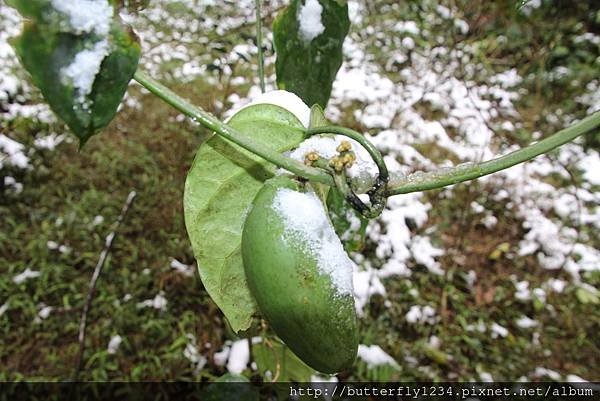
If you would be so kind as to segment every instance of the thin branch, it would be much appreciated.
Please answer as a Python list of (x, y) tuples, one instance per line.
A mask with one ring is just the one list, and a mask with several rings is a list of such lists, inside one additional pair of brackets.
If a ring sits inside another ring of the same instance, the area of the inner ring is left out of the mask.
[(87, 318), (95, 292), (95, 288), (115, 238), (117, 232), (133, 202), (137, 194), (135, 191), (131, 191), (128, 196), (122, 208), (120, 215), (114, 224), (111, 231), (107, 236), (105, 240), (105, 244), (93, 273), (89, 286), (86, 300), (81, 317), (80, 322), (78, 339), (79, 345), (79, 349), (77, 357), (77, 362), (73, 380), (78, 381), (83, 362), (83, 357), (85, 346), (85, 341), (87, 325)]
[(264, 58), (262, 42), (262, 19), (261, 4), (261, 0), (255, 0), (256, 8), (256, 36), (258, 55), (258, 71), (259, 75), (261, 92), (265, 94), (265, 79), (264, 62)]
[(475, 179), (503, 170), (548, 152), (600, 126), (600, 112), (596, 112), (584, 119), (536, 143), (497, 158), (480, 163), (460, 165), (452, 168), (424, 173), (418, 172), (402, 178), (392, 179), (388, 187), (387, 196), (416, 192), (440, 188)]
[(329, 185), (333, 185), (333, 178), (328, 174), (324, 173), (318, 169), (307, 166), (276, 151), (261, 144), (255, 142), (251, 138), (219, 120), (219, 119), (199, 107), (195, 106), (146, 74), (138, 70), (134, 75), (135, 80), (151, 92), (173, 107), (194, 120), (203, 126), (213, 131), (217, 134), (226, 139), (276, 165), (289, 171), (299, 176), (309, 180)]
[[(536, 143), (508, 154), (485, 162), (462, 165), (447, 169), (425, 173), (421, 172), (414, 173), (406, 177), (397, 177), (391, 180), (383, 196), (387, 197), (402, 194), (436, 189), (466, 181), (473, 180), (508, 168), (548, 152), (600, 126), (600, 112), (597, 112), (580, 121)], [(141, 71), (137, 71), (134, 75), (134, 79), (151, 92), (173, 107), (224, 138), (259, 156), (272, 163), (308, 180), (334, 186), (333, 179), (330, 175), (312, 167), (307, 166), (286, 156), (255, 142), (245, 135), (226, 124), (202, 109), (193, 105)]]

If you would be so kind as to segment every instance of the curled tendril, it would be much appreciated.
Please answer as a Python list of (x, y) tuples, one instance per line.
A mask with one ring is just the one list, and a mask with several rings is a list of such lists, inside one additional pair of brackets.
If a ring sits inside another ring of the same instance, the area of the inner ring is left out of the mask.
[[(387, 187), (389, 180), (389, 172), (381, 154), (378, 149), (361, 134), (349, 128), (334, 126), (322, 126), (308, 129), (305, 133), (305, 138), (320, 134), (335, 134), (348, 137), (359, 143), (369, 154), (378, 168), (379, 173), (372, 188), (366, 193), (369, 197), (370, 205), (364, 203), (353, 190), (346, 175), (344, 170), (337, 172), (327, 168), (328, 172), (333, 175), (335, 185), (341, 192), (353, 208), (366, 218), (372, 219), (380, 215), (386, 205), (387, 199)], [(315, 166), (323, 168), (318, 162)]]

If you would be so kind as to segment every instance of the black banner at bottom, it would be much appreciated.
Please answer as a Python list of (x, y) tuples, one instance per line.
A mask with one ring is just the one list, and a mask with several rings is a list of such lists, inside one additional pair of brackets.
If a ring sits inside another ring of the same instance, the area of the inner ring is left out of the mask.
[(466, 400), (472, 401), (483, 400), (600, 400), (600, 383), (515, 383), (508, 382), (486, 383), (344, 383), (326, 382), (304, 383), (239, 383), (161, 382), (21, 382), (17, 383), (5, 382), (0, 384), (0, 401), (63, 401), (93, 401), (97, 400), (108, 401), (124, 400), (141, 401), (201, 401), (318, 400), (332, 401), (337, 400)]

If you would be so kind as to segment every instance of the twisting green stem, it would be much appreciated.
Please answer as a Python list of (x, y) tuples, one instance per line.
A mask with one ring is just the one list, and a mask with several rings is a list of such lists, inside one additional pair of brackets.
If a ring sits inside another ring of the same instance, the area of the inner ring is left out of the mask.
[(261, 0), (255, 0), (256, 7), (256, 37), (258, 52), (258, 69), (260, 82), (261, 92), (264, 93), (266, 92), (265, 86), (264, 58), (262, 42), (262, 21), (261, 4)]
[(382, 202), (379, 201), (380, 198), (376, 195), (369, 193), (371, 204), (367, 205), (355, 194), (351, 187), (344, 170), (334, 175), (334, 180), (337, 188), (343, 195), (346, 201), (357, 211), (364, 217), (368, 219), (372, 219), (378, 217), (385, 207), (387, 198), (383, 198)]
[[(478, 178), (513, 166), (550, 151), (600, 126), (600, 112), (596, 112), (568, 128), (564, 129), (549, 137), (534, 144), (500, 157), (482, 163), (459, 166), (449, 169), (427, 173), (413, 174), (407, 177), (394, 180), (388, 184), (388, 170), (379, 151), (365, 138), (355, 131), (341, 127), (329, 126), (307, 129), (305, 136), (327, 133), (344, 135), (356, 140), (367, 150), (377, 165), (380, 173), (374, 188), (368, 192), (372, 203), (371, 209), (380, 210), (385, 203), (385, 198), (390, 196), (439, 188)], [(324, 171), (301, 163), (256, 143), (246, 136), (200, 108), (196, 107), (144, 73), (139, 71), (134, 74), (134, 79), (151, 92), (178, 110), (224, 138), (278, 166), (306, 179), (328, 185), (335, 185), (333, 177)]]
[(413, 174), (397, 180), (391, 180), (385, 196), (391, 196), (440, 188), (458, 183), (475, 179), (513, 166), (531, 159), (537, 156), (550, 151), (600, 126), (600, 112), (596, 112), (571, 126), (556, 133), (536, 143), (503, 156), (485, 162), (460, 166), (445, 170)]
[(335, 134), (345, 136), (353, 139), (366, 149), (379, 169), (379, 177), (383, 182), (387, 182), (389, 179), (389, 175), (387, 167), (379, 150), (361, 134), (351, 129), (343, 127), (333, 126), (323, 126), (321, 127), (309, 128), (306, 132), (305, 136), (308, 137), (320, 134)]
[(258, 144), (242, 133), (222, 122), (214, 116), (189, 102), (170, 90), (141, 71), (137, 71), (134, 75), (134, 79), (151, 92), (184, 114), (192, 118), (203, 126), (213, 131), (224, 138), (257, 155), (272, 163), (293, 173), (299, 176), (309, 180), (329, 185), (334, 185), (333, 179), (330, 175), (315, 168), (307, 166), (297, 161), (283, 155), (273, 150)]
[(334, 126), (323, 126), (308, 129), (305, 134), (306, 138), (319, 134), (335, 134), (345, 136), (355, 140), (366, 149), (378, 168), (379, 174), (372, 189), (367, 192), (370, 200), (370, 205), (366, 205), (353, 191), (351, 187), (347, 182), (345, 174), (338, 174), (334, 175), (334, 180), (337, 187), (345, 196), (347, 201), (351, 204), (354, 209), (358, 211), (365, 217), (371, 219), (376, 217), (381, 214), (386, 204), (387, 198), (386, 194), (387, 190), (387, 184), (389, 180), (389, 173), (383, 157), (377, 148), (361, 134), (349, 128)]

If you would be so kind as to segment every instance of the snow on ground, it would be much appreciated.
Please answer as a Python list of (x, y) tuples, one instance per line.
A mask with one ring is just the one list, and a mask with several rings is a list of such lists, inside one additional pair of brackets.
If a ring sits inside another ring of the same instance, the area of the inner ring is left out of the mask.
[(398, 367), (399, 366), (395, 359), (385, 352), (382, 348), (377, 345), (373, 345), (369, 346), (360, 344), (358, 348), (358, 358), (365, 362), (369, 368), (373, 368), (382, 365), (390, 365), (394, 367)]
[(42, 272), (31, 270), (30, 268), (26, 268), (23, 272), (13, 277), (13, 282), (18, 285), (21, 284), (29, 279), (36, 278), (40, 276)]
[(194, 367), (194, 370), (196, 374), (205, 366), (207, 362), (207, 358), (201, 354), (198, 348), (196, 337), (190, 333), (186, 333), (187, 343), (183, 353), (186, 358), (187, 358)]
[(115, 354), (118, 350), (123, 340), (121, 336), (119, 335), (115, 335), (110, 338), (107, 348), (107, 352), (110, 354)]
[(170, 267), (174, 269), (176, 271), (187, 277), (191, 277), (195, 274), (195, 270), (194, 265), (187, 265), (181, 262), (176, 259), (171, 259)]
[[(366, 127), (378, 130), (377, 135), (366, 135), (385, 155), (387, 163), (395, 174), (404, 176), (419, 170), (429, 171), (453, 165), (449, 160), (436, 163), (416, 151), (412, 145), (433, 143), (450, 151), (463, 163), (481, 161), (516, 150), (498, 141), (497, 130), (513, 130), (522, 126), (513, 103), (520, 96), (512, 88), (523, 80), (514, 68), (489, 76), (486, 85), (456, 78), (460, 70), (466, 69), (467, 75), (480, 69), (464, 62), (474, 49), (459, 44), (454, 50), (434, 45), (411, 55), (411, 62), (400, 70), (398, 65), (406, 61), (406, 39), (414, 35), (429, 35), (413, 21), (400, 21), (394, 26), (399, 35), (387, 41), (383, 48), (390, 61), (384, 66), (377, 65), (354, 34), (344, 44), (345, 61), (334, 84), (331, 104), (327, 111), (329, 118), (335, 121), (346, 107), (353, 107), (355, 118)], [(600, 160), (596, 151), (585, 152), (578, 144), (570, 144), (560, 149), (558, 157), (561, 163), (582, 170), (585, 181), (582, 185), (556, 188), (546, 183), (544, 179), (552, 174), (568, 177), (568, 172), (559, 164), (546, 157), (540, 157), (527, 164), (520, 165), (483, 179), (502, 189), (494, 195), (496, 201), (510, 200), (508, 208), (523, 220), (523, 228), (529, 231), (521, 241), (519, 256), (534, 255), (545, 269), (563, 269), (571, 274), (575, 283), (579, 282), (581, 271), (600, 269), (600, 251), (585, 244), (578, 234), (579, 224), (592, 224), (598, 227), (600, 195), (592, 190), (591, 185), (597, 185)], [(370, 226), (368, 233), (376, 247), (377, 257), (384, 262), (380, 269), (374, 269), (368, 261), (362, 263), (369, 285), (382, 285), (373, 277), (409, 276), (415, 263), (425, 266), (432, 274), (443, 274), (443, 269), (435, 259), (445, 253), (426, 235), (413, 235), (405, 221), (412, 220), (418, 228), (426, 225), (431, 205), (424, 201), (424, 194), (410, 194), (392, 198), (376, 224)], [(431, 121), (421, 114), (416, 106), (424, 101), (445, 114), (443, 118)], [(592, 109), (598, 106), (596, 84), (592, 83), (580, 100)], [(373, 291), (362, 287), (362, 294), (385, 294), (384, 287)], [(485, 226), (493, 227), (498, 219), (488, 215)], [(399, 72), (400, 81), (394, 82), (388, 73)], [(450, 18), (451, 10), (438, 10), (444, 18)], [(357, 305), (360, 309), (367, 301), (363, 295)], [(494, 330), (495, 335), (503, 336), (504, 330)], [(356, 2), (351, 2), (351, 8), (361, 8)]]
[(163, 291), (160, 291), (154, 298), (148, 299), (141, 302), (137, 304), (138, 309), (149, 307), (162, 311), (166, 311), (167, 309), (168, 300), (165, 297)]
[[(16, 36), (20, 33), (22, 20), (18, 13), (10, 7), (4, 6), (0, 8), (0, 52), (0, 124), (11, 121), (19, 117), (29, 118), (42, 123), (51, 123), (55, 121), (54, 116), (47, 105), (43, 102), (37, 103), (31, 98), (34, 91), (26, 79), (13, 49), (9, 43), (9, 39)], [(0, 134), (0, 171), (7, 165), (22, 169), (29, 168), (30, 161), (28, 151), (21, 143), (12, 138), (10, 130), (2, 130)], [(22, 189), (22, 184), (15, 181), (11, 176), (11, 180), (7, 184)], [(45, 137), (37, 137), (38, 142), (41, 146), (46, 145)]]
[[(241, 339), (232, 342), (228, 340), (220, 351), (215, 353), (213, 357), (214, 363), (218, 366), (225, 366), (230, 373), (241, 374), (247, 367), (250, 360), (250, 351), (248, 341), (248, 339)], [(262, 337), (252, 337), (252, 344), (258, 344), (262, 341)]]
[(428, 324), (433, 325), (438, 321), (435, 310), (429, 305), (424, 306), (416, 305), (412, 305), (409, 310), (405, 317), (407, 322), (413, 324)]

